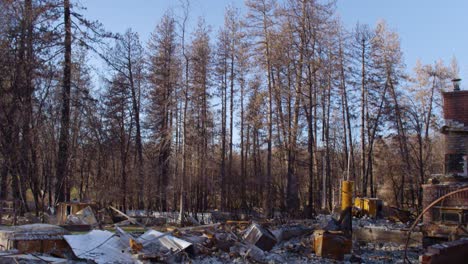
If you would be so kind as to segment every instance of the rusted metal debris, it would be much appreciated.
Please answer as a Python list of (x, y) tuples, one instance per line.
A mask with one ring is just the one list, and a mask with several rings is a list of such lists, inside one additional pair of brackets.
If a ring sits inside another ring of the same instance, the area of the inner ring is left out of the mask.
[(352, 243), (351, 239), (346, 237), (342, 232), (332, 232), (324, 230), (319, 230), (314, 232), (314, 251), (317, 256), (339, 260), (343, 260), (345, 254), (350, 254), (352, 249)]
[(244, 234), (244, 239), (246, 242), (256, 246), (261, 249), (265, 251), (269, 251), (273, 248), (277, 241), (275, 237), (268, 229), (264, 228), (257, 223), (254, 223), (250, 225), (250, 226), (246, 231), (245, 236)]
[(69, 249), (68, 244), (64, 241), (64, 236), (69, 234), (68, 231), (58, 226), (46, 224), (32, 224), (30, 225), (15, 226), (9, 227), (4, 226), (0, 228), (0, 247), (3, 250), (12, 250), (14, 249), (21, 253), (49, 253), (58, 256), (64, 256)]
[(409, 211), (400, 209), (395, 207), (387, 206), (383, 206), (382, 209), (382, 217), (390, 220), (395, 222), (398, 221), (403, 222), (401, 223), (406, 223), (414, 219), (411, 218), (411, 214)]

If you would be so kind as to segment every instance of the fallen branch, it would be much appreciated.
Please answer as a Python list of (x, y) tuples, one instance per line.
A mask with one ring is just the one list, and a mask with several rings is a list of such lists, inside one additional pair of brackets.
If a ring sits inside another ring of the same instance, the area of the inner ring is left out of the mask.
[(110, 208), (119, 214), (123, 216), (128, 219), (131, 223), (138, 225), (146, 229), (146, 226), (140, 223), (134, 218), (131, 217), (127, 215), (121, 211), (117, 209), (112, 206), (109, 206), (109, 208)]

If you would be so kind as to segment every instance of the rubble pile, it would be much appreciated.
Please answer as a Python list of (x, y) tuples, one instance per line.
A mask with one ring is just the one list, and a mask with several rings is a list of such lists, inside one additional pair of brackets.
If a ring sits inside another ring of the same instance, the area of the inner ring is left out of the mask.
[[(225, 218), (213, 224), (212, 219), (227, 217), (223, 214), (204, 216), (208, 221), (198, 221), (196, 216), (184, 222), (189, 225), (178, 225), (171, 220), (154, 226), (148, 226), (147, 223), (161, 223), (161, 221), (140, 221), (142, 217), (146, 218), (151, 214), (134, 213), (130, 216), (114, 208), (112, 210), (122, 217), (104, 216), (102, 210), (97, 213), (92, 207), (84, 207), (72, 215), (67, 215), (66, 220), (69, 225), (89, 225), (94, 228), (88, 232), (76, 234), (65, 231), (53, 238), (64, 242), (60, 252), (55, 248), (48, 251), (27, 251), (15, 249), (12, 243), (0, 256), (0, 263), (41, 263), (40, 258), (48, 259), (55, 263), (70, 261), (77, 263), (153, 263), (158, 262), (173, 263), (334, 263), (341, 261), (348, 263), (383, 263), (396, 262), (402, 259), (404, 248), (404, 242), (392, 240), (395, 235), (402, 240), (408, 227), (406, 223), (392, 221), (387, 219), (376, 219), (368, 217), (352, 218), (352, 230), (345, 220), (351, 217), (350, 212), (341, 214), (337, 220), (330, 215), (318, 215), (315, 219), (299, 220), (229, 220)], [(408, 249), (409, 260), (416, 261), (423, 251), (419, 242)], [(22, 230), (22, 234), (29, 234), (24, 230), (39, 230), (42, 224), (17, 227), (11, 230)], [(105, 225), (102, 219), (118, 219), (123, 221)], [(153, 214), (157, 219), (161, 218), (163, 214)], [(366, 230), (371, 230), (372, 236), (367, 235)], [(199, 223), (210, 222), (203, 225)], [(26, 243), (22, 248), (28, 247)]]

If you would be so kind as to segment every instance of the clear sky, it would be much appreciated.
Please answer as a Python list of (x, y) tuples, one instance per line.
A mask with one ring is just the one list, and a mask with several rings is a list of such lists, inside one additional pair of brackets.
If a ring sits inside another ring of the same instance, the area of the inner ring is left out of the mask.
[[(439, 59), (443, 59), (446, 64), (450, 63), (452, 56), (456, 56), (459, 64), (463, 90), (468, 88), (468, 0), (337, 0), (337, 11), (346, 28), (350, 29), (355, 26), (357, 22), (375, 25), (378, 20), (382, 19), (386, 20), (389, 27), (397, 31), (400, 36), (402, 49), (408, 70), (412, 69), (418, 57), (424, 64), (432, 63)], [(139, 32), (141, 39), (145, 42), (161, 18), (165, 11), (171, 8), (175, 11), (179, 5), (179, 0), (77, 0), (88, 9), (83, 12), (88, 19), (101, 21), (107, 30), (114, 32), (123, 32), (130, 27), (135, 31)], [(225, 7), (230, 4), (243, 8), (243, 0), (190, 0), (191, 11), (190, 15), (192, 23), (196, 23), (197, 17), (203, 16), (208, 24), (212, 26), (214, 33), (222, 25)]]

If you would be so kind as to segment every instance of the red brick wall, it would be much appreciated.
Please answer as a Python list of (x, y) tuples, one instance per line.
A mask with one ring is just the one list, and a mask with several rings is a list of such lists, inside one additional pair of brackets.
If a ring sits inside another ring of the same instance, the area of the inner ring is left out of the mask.
[(464, 124), (464, 126), (468, 126), (468, 89), (463, 91), (459, 91), (445, 92), (441, 94), (443, 94), (444, 108), (443, 106), (444, 112), (444, 119), (449, 119), (454, 120), (460, 122)]
[[(426, 207), (435, 200), (440, 197), (451, 192), (467, 186), (468, 186), (468, 183), (447, 183), (443, 184), (426, 184), (422, 185), (423, 191), (423, 207)], [(468, 207), (468, 192), (462, 192), (453, 195), (445, 199), (437, 205), (439, 206), (450, 207)], [(432, 211), (430, 210), (425, 214), (423, 216), (423, 222), (428, 223), (433, 220)]]

